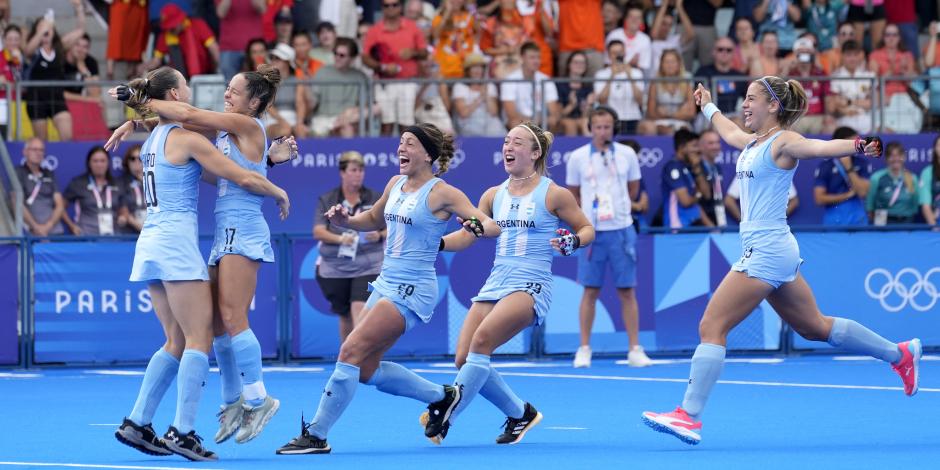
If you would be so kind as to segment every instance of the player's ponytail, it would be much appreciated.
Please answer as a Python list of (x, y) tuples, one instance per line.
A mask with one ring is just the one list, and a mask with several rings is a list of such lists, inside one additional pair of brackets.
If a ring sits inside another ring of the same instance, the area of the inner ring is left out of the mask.
[(257, 108), (253, 110), (252, 117), (258, 117), (263, 113), (275, 99), (278, 87), (282, 79), (279, 70), (274, 66), (267, 64), (263, 64), (255, 71), (243, 72), (243, 75), (247, 82), (246, 86), (247, 94), (249, 100), (256, 98), (260, 101)]
[(138, 78), (133, 80), (127, 85), (130, 90), (130, 98), (124, 103), (140, 114), (145, 115), (150, 113), (145, 103), (151, 99), (166, 99), (167, 95), (171, 89), (179, 88), (181, 76), (172, 67), (164, 66), (150, 72), (143, 78)]

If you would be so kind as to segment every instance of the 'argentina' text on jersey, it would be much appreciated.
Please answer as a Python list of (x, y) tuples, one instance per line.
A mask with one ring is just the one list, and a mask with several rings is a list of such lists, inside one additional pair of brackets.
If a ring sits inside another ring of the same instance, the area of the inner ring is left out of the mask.
[(498, 226), (502, 228), (536, 228), (536, 222), (531, 220), (517, 219), (513, 219), (511, 220), (497, 220), (495, 221)]
[(403, 216), (397, 214), (389, 213), (385, 213), (385, 218), (387, 222), (396, 222), (402, 224), (409, 225), (413, 225), (411, 217)]

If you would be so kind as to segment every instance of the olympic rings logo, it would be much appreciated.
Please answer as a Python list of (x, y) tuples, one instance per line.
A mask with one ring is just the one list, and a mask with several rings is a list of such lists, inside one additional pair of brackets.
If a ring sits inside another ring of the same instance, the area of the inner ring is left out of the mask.
[(664, 157), (662, 149), (658, 148), (642, 148), (638, 155), (638, 160), (641, 167), (653, 168), (662, 161)]
[(882, 307), (889, 312), (897, 312), (908, 306), (919, 312), (926, 312), (932, 309), (940, 299), (940, 289), (931, 278), (934, 274), (940, 275), (940, 267), (934, 267), (923, 275), (917, 270), (913, 268), (903, 268), (893, 276), (887, 269), (879, 268), (871, 270), (865, 278), (865, 291), (871, 298), (879, 301)]

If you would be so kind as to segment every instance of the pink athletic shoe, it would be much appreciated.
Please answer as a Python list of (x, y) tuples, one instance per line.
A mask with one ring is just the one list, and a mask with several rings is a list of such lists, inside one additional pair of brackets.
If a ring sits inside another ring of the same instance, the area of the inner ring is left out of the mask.
[(675, 411), (666, 413), (643, 412), (642, 419), (646, 425), (659, 432), (673, 435), (685, 443), (692, 445), (697, 445), (701, 440), (700, 432), (702, 427), (701, 421), (695, 422), (681, 407), (677, 407)]
[(898, 347), (902, 354), (901, 360), (897, 364), (892, 364), (892, 368), (902, 379), (904, 386), (904, 391), (907, 396), (912, 396), (917, 393), (919, 381), (919, 364), (922, 354), (922, 350), (921, 341), (916, 338), (906, 342), (899, 343)]

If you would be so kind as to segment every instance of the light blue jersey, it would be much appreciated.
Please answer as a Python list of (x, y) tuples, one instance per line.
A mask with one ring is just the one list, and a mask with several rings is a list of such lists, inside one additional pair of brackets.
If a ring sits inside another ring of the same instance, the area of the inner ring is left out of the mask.
[[(394, 303), (405, 318), (408, 326), (413, 326), (408, 315), (415, 315), (426, 324), (430, 319), (439, 296), (435, 266), (440, 242), (446, 229), (447, 221), (437, 218), (428, 207), (428, 196), (433, 187), (442, 180), (436, 177), (431, 179), (416, 192), (406, 193), (401, 190), (408, 179), (405, 175), (394, 184), (389, 194), (385, 208), (384, 216), (387, 228), (387, 241), (382, 270), (377, 280), (369, 285), (371, 290)], [(379, 299), (374, 295), (366, 305), (372, 304)]]
[(502, 230), (497, 242), (495, 263), (487, 280), (473, 301), (495, 302), (515, 292), (526, 292), (533, 297), (537, 325), (542, 323), (551, 303), (553, 280), (551, 269), (554, 253), (549, 240), (555, 237), (559, 224), (559, 218), (547, 210), (546, 204), (547, 194), (552, 180), (543, 176), (535, 189), (526, 195), (514, 196), (508, 192), (509, 179), (498, 188), (493, 203), (493, 220)]
[(763, 228), (778, 228), (786, 225), (786, 211), (789, 199), (789, 189), (797, 167), (787, 170), (776, 167), (771, 154), (772, 143), (781, 135), (782, 131), (775, 134), (764, 142), (755, 146), (750, 145), (741, 152), (736, 167), (736, 178), (740, 187), (741, 227), (742, 232)]
[(787, 170), (777, 167), (772, 158), (771, 149), (772, 143), (782, 134), (781, 130), (764, 142), (757, 145), (748, 145), (740, 154), (736, 168), (736, 178), (740, 188), (741, 219), (740, 232), (742, 247), (742, 258), (732, 266), (732, 270), (743, 272), (750, 276), (764, 281), (776, 288), (795, 279), (802, 260), (799, 255), (799, 248), (787, 225), (786, 212), (789, 190), (796, 167)]
[[(264, 196), (250, 192), (227, 179), (219, 178), (215, 211), (216, 225), (215, 235), (208, 265), (216, 265), (222, 257), (228, 254), (237, 254), (256, 261), (274, 262), (274, 255), (270, 240), (270, 232), (261, 210)], [(221, 130), (216, 137), (216, 147), (225, 155), (243, 168), (267, 176), (267, 150), (268, 144), (262, 121), (255, 119), (265, 137), (263, 159), (259, 162), (254, 162), (247, 158), (237, 146), (229, 133)]]
[(510, 179), (505, 181), (497, 191), (493, 203), (493, 219), (502, 230), (497, 242), (496, 264), (512, 262), (525, 264), (550, 270), (554, 253), (549, 241), (557, 236), (558, 218), (547, 210), (546, 205), (547, 192), (552, 180), (543, 176), (534, 190), (525, 196), (511, 196), (508, 187)]
[(167, 137), (172, 130), (180, 126), (176, 124), (163, 124), (154, 129), (143, 145), (142, 152), (144, 198), (148, 214), (136, 245), (134, 261), (130, 281), (141, 281), (208, 280), (208, 274), (198, 246), (198, 222), (197, 218), (198, 186), (202, 172), (201, 164), (192, 159), (182, 165), (175, 165), (166, 160), (165, 149)]

